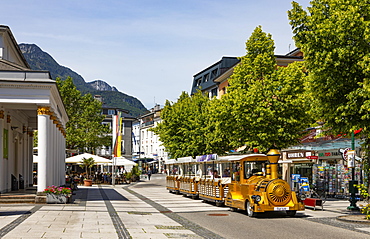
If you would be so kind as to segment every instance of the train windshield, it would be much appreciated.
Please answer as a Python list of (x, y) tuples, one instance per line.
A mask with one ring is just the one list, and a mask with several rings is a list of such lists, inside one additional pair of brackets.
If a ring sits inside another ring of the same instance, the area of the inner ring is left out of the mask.
[(244, 161), (244, 178), (246, 179), (252, 176), (253, 176), (253, 174), (261, 172), (265, 175), (265, 168), (266, 162), (264, 161)]

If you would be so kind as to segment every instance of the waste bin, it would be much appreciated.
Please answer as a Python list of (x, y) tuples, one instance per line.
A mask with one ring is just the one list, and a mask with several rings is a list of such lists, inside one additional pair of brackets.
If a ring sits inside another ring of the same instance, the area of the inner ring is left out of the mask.
[(19, 189), (24, 189), (25, 188), (24, 185), (24, 179), (22, 175), (20, 173), (19, 175)]
[(12, 174), (11, 175), (11, 190), (13, 191), (17, 191), (18, 189), (18, 181), (16, 177)]

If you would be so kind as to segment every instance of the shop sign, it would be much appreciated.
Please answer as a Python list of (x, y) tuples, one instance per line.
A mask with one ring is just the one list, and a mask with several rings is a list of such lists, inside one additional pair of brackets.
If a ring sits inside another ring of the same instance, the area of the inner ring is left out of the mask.
[(328, 159), (341, 158), (342, 156), (342, 154), (338, 151), (319, 151), (318, 154), (319, 158), (322, 159)]
[(354, 168), (355, 166), (355, 156), (356, 154), (355, 150), (348, 150), (347, 153), (348, 163), (348, 167), (350, 168)]
[(318, 158), (318, 156), (307, 156), (308, 160), (309, 159), (317, 160)]
[(312, 155), (313, 154), (312, 151), (289, 151), (291, 152), (286, 152), (286, 158), (289, 159), (295, 159), (300, 158), (298, 159), (306, 158)]

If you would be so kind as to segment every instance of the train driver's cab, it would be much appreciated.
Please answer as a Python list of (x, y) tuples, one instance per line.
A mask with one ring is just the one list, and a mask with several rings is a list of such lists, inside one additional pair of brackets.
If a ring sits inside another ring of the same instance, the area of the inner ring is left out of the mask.
[(266, 162), (262, 161), (244, 161), (244, 178), (247, 179), (253, 176), (265, 176), (265, 170)]

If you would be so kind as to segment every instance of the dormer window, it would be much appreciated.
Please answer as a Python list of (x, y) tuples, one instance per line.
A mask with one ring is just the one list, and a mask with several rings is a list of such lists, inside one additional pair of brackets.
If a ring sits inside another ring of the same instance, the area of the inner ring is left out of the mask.
[(108, 109), (108, 115), (115, 115), (115, 110), (113, 109)]
[(205, 74), (207, 75), (204, 75), (204, 82), (208, 82), (209, 80), (209, 74)]
[(212, 79), (216, 78), (218, 69), (214, 69), (213, 71), (212, 69), (211, 75), (211, 79)]

